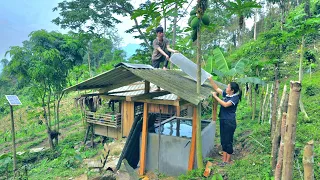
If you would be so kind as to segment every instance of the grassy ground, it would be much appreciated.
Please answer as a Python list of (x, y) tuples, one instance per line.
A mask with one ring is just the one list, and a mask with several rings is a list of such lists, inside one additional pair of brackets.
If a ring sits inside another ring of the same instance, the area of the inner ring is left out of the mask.
[[(49, 150), (35, 154), (26, 152), (31, 148), (36, 147), (47, 146), (47, 136), (45, 132), (45, 126), (38, 124), (41, 109), (26, 107), (16, 110), (16, 114), (17, 146), (18, 151), (25, 152), (22, 156), (18, 156), (18, 167), (26, 167), (28, 171), (28, 179), (65, 179), (74, 178), (84, 174), (90, 178), (98, 175), (97, 172), (91, 171), (84, 165), (83, 160), (89, 158), (93, 158), (99, 154), (98, 150), (103, 148), (100, 144), (96, 149), (85, 148), (80, 145), (84, 137), (84, 129), (82, 123), (80, 112), (72, 105), (73, 101), (72, 96), (63, 101), (61, 109), (61, 140), (58, 148), (54, 151)], [(256, 119), (251, 121), (251, 110), (244, 100), (239, 106), (237, 117), (237, 121), (238, 125), (235, 134), (235, 143), (234, 164), (222, 168), (214, 166), (213, 171), (222, 175), (224, 179), (234, 180), (245, 179), (270, 179), (270, 155), (271, 151), (270, 128), (270, 124), (266, 121), (261, 124)], [(310, 77), (306, 75), (303, 81), (302, 99), (310, 119), (306, 120), (300, 112), (298, 118), (295, 152), (294, 175), (295, 179), (299, 179), (303, 169), (302, 157), (304, 145), (312, 138), (315, 142), (315, 166), (315, 179), (319, 179), (320, 169), (320, 149), (319, 145), (320, 141), (320, 131), (317, 130), (320, 125), (319, 115), (320, 93), (320, 71)], [(0, 134), (2, 134), (0, 141), (0, 153), (7, 153), (11, 151), (11, 140), (9, 115), (0, 120)], [(202, 174), (203, 170), (195, 170), (187, 174), (176, 177), (169, 177), (163, 174), (159, 177), (162, 179), (203, 179)], [(7, 169), (12, 176), (12, 164), (0, 159), (0, 178), (4, 179)], [(221, 157), (217, 152), (221, 149), (219, 145), (219, 130), (216, 135), (216, 148), (211, 157), (206, 159), (215, 162), (220, 161)], [(7, 168), (4, 164), (10, 165)], [(22, 114), (21, 119), (19, 114)]]

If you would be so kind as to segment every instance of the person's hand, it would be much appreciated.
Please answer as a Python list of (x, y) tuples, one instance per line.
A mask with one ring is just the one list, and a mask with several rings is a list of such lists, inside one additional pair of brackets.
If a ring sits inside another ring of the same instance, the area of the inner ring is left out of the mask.
[(167, 55), (165, 55), (166, 60), (170, 61), (169, 60), (169, 56)]
[(219, 96), (218, 95), (218, 93), (216, 92), (212, 92), (212, 95), (215, 97)]
[(174, 53), (179, 53), (179, 51), (175, 50)]

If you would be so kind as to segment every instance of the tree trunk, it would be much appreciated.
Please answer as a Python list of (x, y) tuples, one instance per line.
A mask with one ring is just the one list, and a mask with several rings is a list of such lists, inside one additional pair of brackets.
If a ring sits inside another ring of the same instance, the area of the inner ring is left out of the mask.
[(293, 166), (294, 150), (296, 135), (297, 116), (298, 112), (299, 100), (301, 89), (301, 83), (296, 81), (297, 82), (291, 81), (290, 84), (290, 91), (288, 105), (288, 114), (286, 128), (284, 140), (284, 152), (283, 165), (282, 180), (292, 180), (293, 178)]
[(307, 19), (311, 17), (310, 6), (310, 0), (305, 0), (305, 4), (304, 9), (306, 16), (305, 20), (306, 19)]
[[(47, 112), (45, 102), (46, 92), (47, 94), (46, 90), (44, 90), (43, 95), (41, 98), (42, 101), (43, 113), (44, 118), (46, 127), (47, 127), (47, 132), (49, 145), (52, 150), (54, 148), (53, 143), (51, 136), (51, 131), (50, 126), (48, 122)], [(44, 83), (45, 85), (45, 82)], [(45, 86), (46, 88), (46, 85)]]
[(63, 96), (65, 92), (66, 91), (63, 91), (58, 99), (57, 106), (56, 110), (57, 108), (57, 130), (59, 133), (59, 120), (60, 116), (59, 118), (60, 113), (59, 112), (60, 108), (60, 104)]
[(253, 11), (255, 12), (254, 17), (254, 40), (256, 40), (257, 36), (257, 10)]
[(280, 0), (279, 4), (281, 12), (281, 23), (280, 21), (281, 25), (281, 32), (283, 30), (283, 26), (285, 22), (285, 0)]
[(275, 180), (281, 180), (281, 176), (283, 164), (283, 158), (284, 142), (284, 136), (286, 124), (286, 120), (287, 114), (286, 112), (283, 112), (282, 116), (281, 131), (281, 138), (280, 147), (279, 147), (277, 163), (275, 171)]
[[(202, 147), (201, 128), (201, 104), (200, 102), (197, 106), (197, 120), (196, 131), (197, 129), (196, 136), (196, 147), (197, 163), (199, 169), (203, 168), (202, 151)], [(200, 22), (197, 33), (197, 94), (200, 95), (201, 81), (201, 26), (200, 28), (201, 24)]]
[[(91, 68), (91, 64), (90, 53), (89, 44), (87, 50), (88, 60), (88, 64), (90, 79), (92, 77)], [(89, 43), (90, 43), (90, 42), (89, 41)]]
[(252, 103), (253, 89), (253, 84), (250, 83), (249, 86), (249, 95), (250, 93), (249, 98), (249, 104), (251, 108), (253, 107)]
[[(279, 80), (277, 78), (279, 77), (276, 77), (276, 79), (274, 89), (272, 107), (272, 114), (271, 123), (272, 121), (271, 126), (271, 139), (273, 138), (276, 126), (277, 118), (277, 109), (278, 101), (279, 85)], [(278, 70), (274, 70), (277, 72), (278, 72)], [(278, 67), (275, 68), (278, 69)]]
[(264, 92), (264, 87), (263, 85), (261, 90), (260, 97), (260, 101), (259, 105), (260, 103), (260, 108), (259, 112), (258, 121), (260, 124), (262, 122), (262, 118), (263, 104), (263, 100), (264, 96), (263, 98)]
[(52, 123), (51, 122), (51, 114), (50, 107), (50, 103), (52, 92), (50, 86), (49, 87), (49, 93), (47, 103), (48, 118), (49, 127), (51, 128)]
[[(304, 36), (302, 36), (302, 42), (300, 50), (300, 56), (299, 71), (299, 80), (301, 84), (302, 82), (303, 77), (302, 62), (303, 64), (304, 49), (305, 43)], [(304, 114), (304, 118), (305, 120), (309, 120), (309, 118), (306, 111), (305, 110), (302, 100), (302, 96), (300, 94), (299, 104), (301, 112)]]
[(277, 154), (280, 141), (281, 131), (281, 121), (282, 117), (281, 115), (284, 107), (283, 106), (284, 101), (286, 93), (286, 85), (284, 85), (284, 87), (280, 103), (278, 110), (278, 114), (275, 131), (274, 134), (272, 141), (271, 161), (272, 172), (273, 170), (273, 173), (276, 167), (277, 159)]
[(304, 180), (314, 180), (314, 171), (313, 167), (314, 163), (314, 141), (312, 140), (307, 143), (307, 144), (304, 148), (303, 158), (304, 172)]
[(265, 114), (267, 109), (266, 104), (268, 103), (266, 103), (268, 95), (269, 85), (268, 83), (267, 85), (267, 89), (266, 87), (265, 95), (262, 106), (263, 107), (262, 110), (261, 117), (261, 121), (262, 123), (265, 119)]
[[(176, 32), (177, 20), (177, 16), (175, 16), (173, 20), (173, 33), (172, 44), (172, 48), (175, 49), (176, 39)], [(178, 7), (176, 2), (175, 4), (175, 8), (176, 12), (178, 11)], [(173, 67), (173, 65), (171, 61), (170, 62), (170, 69), (174, 68)]]

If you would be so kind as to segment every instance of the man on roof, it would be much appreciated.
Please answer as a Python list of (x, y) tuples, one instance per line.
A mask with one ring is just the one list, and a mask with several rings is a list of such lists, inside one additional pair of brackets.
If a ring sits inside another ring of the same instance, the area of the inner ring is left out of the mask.
[(164, 69), (166, 70), (168, 66), (168, 63), (171, 53), (178, 53), (178, 51), (170, 48), (169, 44), (169, 40), (164, 37), (163, 27), (157, 27), (156, 29), (156, 33), (157, 37), (153, 42), (153, 47), (154, 49), (152, 55), (152, 66), (155, 68), (160, 68), (160, 63), (164, 62), (163, 70)]

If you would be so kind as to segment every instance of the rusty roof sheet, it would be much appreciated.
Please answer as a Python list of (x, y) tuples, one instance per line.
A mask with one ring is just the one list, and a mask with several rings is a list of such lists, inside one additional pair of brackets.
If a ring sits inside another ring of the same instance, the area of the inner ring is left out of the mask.
[[(135, 88), (139, 89), (139, 85), (136, 84), (136, 87), (128, 86), (129, 85), (136, 82), (145, 80), (148, 81), (156, 86), (158, 86), (167, 91), (191, 103), (196, 105), (203, 100), (207, 98), (211, 95), (212, 87), (206, 83), (202, 85), (200, 91), (200, 96), (196, 92), (196, 82), (190, 78), (184, 73), (178, 70), (169, 70), (155, 69), (148, 65), (141, 65), (125, 63), (121, 63), (111, 70), (96, 76), (74, 86), (65, 89), (65, 91), (69, 91), (89, 89), (98, 89), (103, 88), (104, 92), (114, 90), (121, 87), (126, 88)], [(225, 89), (225, 85), (217, 82), (218, 86)]]

